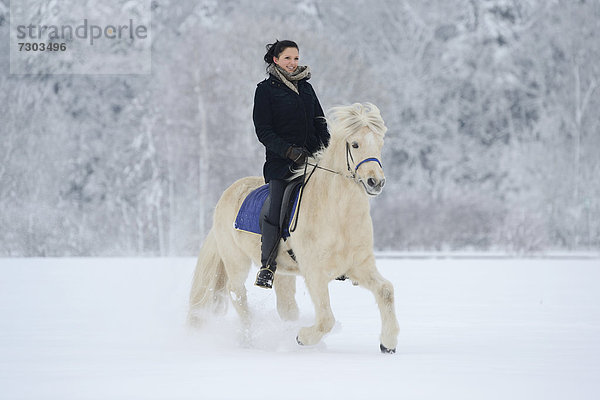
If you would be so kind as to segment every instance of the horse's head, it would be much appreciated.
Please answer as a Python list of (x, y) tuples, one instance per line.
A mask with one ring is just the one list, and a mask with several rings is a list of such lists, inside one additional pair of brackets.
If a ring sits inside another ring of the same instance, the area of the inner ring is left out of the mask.
[(336, 152), (339, 158), (340, 149), (345, 149), (345, 161), (346, 167), (351, 175), (364, 189), (369, 196), (376, 196), (381, 193), (385, 182), (385, 177), (381, 161), (381, 153), (384, 141), (384, 136), (387, 129), (377, 107), (370, 103), (361, 104), (357, 103), (350, 106), (332, 108), (329, 120), (331, 127), (331, 145), (337, 148)]
[(380, 194), (385, 184), (385, 177), (381, 161), (381, 151), (383, 144), (383, 137), (375, 133), (366, 126), (357, 133), (348, 136), (346, 143), (346, 148), (347, 166), (354, 179), (362, 185), (366, 193), (370, 196), (376, 196)]

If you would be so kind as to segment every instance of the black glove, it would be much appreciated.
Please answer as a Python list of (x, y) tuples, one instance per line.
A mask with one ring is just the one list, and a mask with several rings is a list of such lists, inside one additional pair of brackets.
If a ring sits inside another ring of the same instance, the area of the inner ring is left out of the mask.
[(304, 148), (296, 146), (290, 146), (286, 152), (286, 156), (287, 158), (292, 160), (296, 165), (304, 165), (309, 154), (308, 153)]

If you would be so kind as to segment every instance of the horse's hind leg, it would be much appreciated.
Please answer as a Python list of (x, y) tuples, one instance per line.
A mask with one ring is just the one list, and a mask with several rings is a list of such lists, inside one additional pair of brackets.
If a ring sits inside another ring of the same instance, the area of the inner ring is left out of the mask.
[(251, 264), (250, 259), (239, 250), (227, 249), (227, 251), (222, 253), (225, 269), (228, 276), (227, 286), (227, 290), (230, 296), (231, 301), (239, 316), (245, 329), (249, 328), (251, 317), (247, 300), (247, 292), (245, 284)]
[(299, 311), (295, 298), (296, 288), (296, 276), (292, 275), (286, 275), (275, 273), (274, 286), (277, 299), (277, 309), (280, 316), (283, 320), (293, 321), (298, 319)]
[(376, 268), (374, 258), (366, 268), (364, 266), (350, 272), (349, 277), (373, 293), (379, 308), (382, 322), (382, 329), (380, 339), (380, 347), (382, 352), (387, 353), (394, 353), (397, 345), (397, 339), (399, 331), (398, 323), (395, 312), (394, 297), (394, 290), (392, 284), (381, 275)]
[(300, 329), (297, 338), (298, 343), (302, 345), (313, 345), (318, 343), (324, 335), (331, 331), (335, 323), (335, 319), (331, 310), (328, 286), (329, 280), (322, 274), (309, 274), (306, 278), (306, 285), (308, 289), (315, 308), (315, 325)]

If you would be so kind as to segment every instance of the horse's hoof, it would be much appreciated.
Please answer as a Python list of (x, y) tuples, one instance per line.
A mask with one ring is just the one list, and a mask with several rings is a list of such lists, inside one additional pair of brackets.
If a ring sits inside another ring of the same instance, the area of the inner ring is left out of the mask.
[(389, 349), (382, 344), (380, 344), (380, 349), (383, 354), (395, 354), (396, 350), (395, 348), (393, 349)]
[(304, 346), (304, 345), (299, 339), (297, 335), (296, 339), (297, 343), (302, 346)]

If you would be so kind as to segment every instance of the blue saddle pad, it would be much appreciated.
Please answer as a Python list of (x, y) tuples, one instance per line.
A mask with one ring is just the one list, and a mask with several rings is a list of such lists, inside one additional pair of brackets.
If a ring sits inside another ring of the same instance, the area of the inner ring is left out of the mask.
[[(245, 199), (239, 210), (233, 227), (238, 230), (259, 234), (262, 234), (260, 226), (260, 213), (269, 193), (269, 187), (268, 184), (260, 187), (251, 192)], [(289, 228), (296, 212), (299, 193), (299, 189), (295, 194), (293, 208), (291, 215), (281, 236), (285, 238), (290, 236)], [(285, 204), (281, 207), (288, 207)]]

